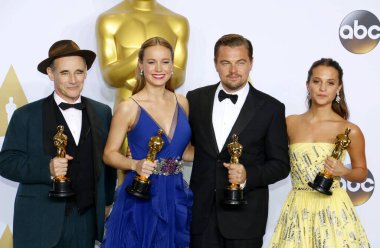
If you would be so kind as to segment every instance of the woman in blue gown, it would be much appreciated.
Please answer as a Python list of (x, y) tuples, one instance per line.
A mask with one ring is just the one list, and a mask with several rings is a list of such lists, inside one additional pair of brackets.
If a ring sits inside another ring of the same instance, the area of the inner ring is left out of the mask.
[[(187, 119), (188, 105), (186, 98), (173, 92), (169, 87), (171, 77), (173, 73), (173, 49), (167, 41), (159, 37), (155, 37), (143, 42), (138, 55), (138, 65), (136, 73), (137, 83), (130, 98), (119, 104), (113, 117), (109, 135), (103, 156), (105, 163), (116, 168), (129, 171), (122, 185), (118, 190), (116, 199), (111, 213), (106, 222), (106, 232), (102, 247), (175, 248), (189, 247), (189, 226), (191, 218), (192, 194), (183, 178), (182, 170), (183, 166), (181, 159), (191, 137), (191, 130)], [(146, 177), (150, 180), (149, 199), (142, 199), (126, 192), (126, 187), (132, 184), (135, 175)], [(145, 159), (149, 151), (148, 144), (151, 137), (156, 136), (159, 129), (163, 131), (162, 137), (164, 144), (161, 150), (157, 153), (156, 161), (152, 162)], [(126, 135), (127, 135), (132, 158), (127, 157), (120, 153), (120, 149)], [(189, 149), (189, 157), (192, 153)]]

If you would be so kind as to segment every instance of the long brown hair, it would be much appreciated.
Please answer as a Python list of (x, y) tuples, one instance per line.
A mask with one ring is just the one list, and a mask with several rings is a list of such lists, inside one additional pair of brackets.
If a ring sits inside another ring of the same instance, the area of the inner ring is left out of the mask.
[[(322, 66), (333, 67), (338, 72), (339, 78), (339, 85), (341, 85), (342, 86), (339, 92), (340, 99), (339, 103), (334, 100), (332, 103), (332, 110), (343, 118), (347, 120), (349, 117), (349, 112), (345, 97), (343, 81), (343, 70), (337, 61), (334, 60), (330, 58), (321, 58), (321, 59), (314, 62), (310, 68), (308, 72), (308, 75), (306, 83), (309, 84), (314, 69), (319, 66), (324, 65)], [(308, 96), (307, 100), (309, 109), (311, 108), (312, 102), (310, 98)]]
[[(135, 77), (137, 82), (136, 83), (135, 87), (133, 88), (132, 95), (136, 94), (144, 88), (146, 84), (146, 81), (144, 75), (141, 75), (140, 72), (139, 63), (143, 62), (144, 55), (146, 48), (154, 46), (162, 46), (169, 49), (171, 54), (171, 59), (173, 63), (174, 57), (174, 52), (173, 48), (169, 42), (163, 38), (159, 37), (152, 37), (144, 42), (141, 46), (138, 55), (138, 63), (136, 68)], [(165, 88), (173, 92), (174, 92), (174, 90), (171, 86), (171, 77), (166, 83)]]

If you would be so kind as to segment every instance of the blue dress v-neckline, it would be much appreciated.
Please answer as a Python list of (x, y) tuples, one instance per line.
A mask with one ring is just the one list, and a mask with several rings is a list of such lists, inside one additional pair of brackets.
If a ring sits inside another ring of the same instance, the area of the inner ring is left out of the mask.
[[(169, 143), (170, 143), (173, 138), (174, 138), (175, 132), (177, 128), (178, 116), (178, 101), (176, 104), (175, 110), (173, 114), (169, 130), (169, 133), (159, 124), (147, 110), (139, 104), (137, 103), (139, 107), (141, 114), (141, 111), (145, 112), (145, 113), (157, 127), (157, 128), (162, 130), (164, 135), (167, 139)], [(139, 117), (138, 120), (140, 119)]]

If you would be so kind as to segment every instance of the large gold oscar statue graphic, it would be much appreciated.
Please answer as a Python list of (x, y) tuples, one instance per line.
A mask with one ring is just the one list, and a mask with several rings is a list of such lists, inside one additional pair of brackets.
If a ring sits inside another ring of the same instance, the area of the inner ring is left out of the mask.
[[(135, 74), (137, 66), (139, 49), (144, 41), (152, 37), (159, 36), (164, 38), (170, 42), (174, 49), (174, 64), (172, 80), (171, 81), (173, 90), (184, 84), (187, 59), (187, 46), (189, 34), (189, 25), (186, 18), (172, 11), (161, 5), (155, 0), (125, 0), (103, 13), (98, 17), (96, 30), (98, 47), (98, 57), (102, 74), (104, 79), (109, 86), (117, 88), (114, 106), (131, 96), (133, 88), (136, 83)], [(119, 172), (118, 175), (118, 184), (120, 185), (124, 178), (124, 174)], [(123, 142), (122, 153), (127, 154), (127, 142)]]
[(103, 77), (106, 82), (111, 86), (117, 88), (115, 101), (115, 105), (131, 96), (132, 90), (136, 83), (135, 74), (138, 58), (138, 52), (142, 43), (149, 38), (157, 36), (163, 37), (170, 42), (174, 49), (174, 71), (172, 79), (173, 88), (177, 88), (184, 83), (187, 58), (187, 45), (189, 34), (189, 28), (187, 18), (175, 13), (161, 5), (154, 0), (124, 0), (124, 1), (98, 16), (97, 25), (98, 56)]

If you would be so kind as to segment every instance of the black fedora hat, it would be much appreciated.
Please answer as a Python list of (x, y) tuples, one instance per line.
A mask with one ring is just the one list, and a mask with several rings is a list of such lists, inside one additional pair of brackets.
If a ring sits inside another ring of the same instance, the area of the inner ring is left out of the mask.
[(93, 51), (87, 50), (81, 50), (77, 44), (74, 41), (70, 40), (61, 40), (56, 42), (50, 47), (48, 55), (49, 57), (41, 62), (39, 64), (37, 68), (41, 73), (47, 74), (47, 69), (51, 64), (53, 60), (61, 57), (74, 56), (80, 56), (84, 58), (86, 62), (87, 66), (87, 69), (90, 69), (96, 57), (96, 55)]

